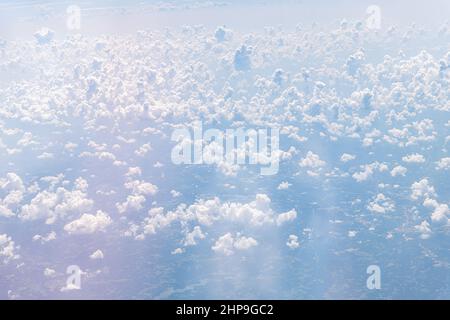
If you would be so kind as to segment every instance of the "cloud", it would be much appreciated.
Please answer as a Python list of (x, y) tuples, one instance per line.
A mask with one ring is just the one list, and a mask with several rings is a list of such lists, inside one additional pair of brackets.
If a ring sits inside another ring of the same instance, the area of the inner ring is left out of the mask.
[(439, 170), (449, 170), (450, 168), (450, 157), (445, 157), (436, 162), (437, 166), (436, 169)]
[(285, 181), (282, 182), (278, 185), (277, 190), (287, 190), (291, 185), (291, 184)]
[(112, 219), (105, 213), (99, 210), (95, 215), (91, 214), (83, 214), (80, 218), (73, 221), (69, 223), (64, 226), (64, 230), (70, 234), (90, 234), (105, 230), (112, 222)]
[(42, 28), (35, 33), (34, 36), (38, 44), (42, 45), (50, 43), (54, 37), (55, 33), (53, 30), (43, 27), (45, 28)]
[(51, 277), (55, 275), (56, 273), (57, 272), (53, 269), (49, 268), (45, 268), (44, 271), (44, 276), (47, 277)]
[(104, 256), (103, 252), (99, 249), (98, 249), (89, 256), (91, 258), (89, 259), (96, 260), (100, 260), (104, 258)]
[(234, 254), (235, 250), (247, 250), (253, 247), (258, 245), (258, 242), (254, 239), (250, 237), (245, 237), (238, 234), (235, 238), (231, 233), (227, 233), (219, 238), (215, 243), (212, 248), (213, 251), (223, 254), (227, 256)]
[(419, 198), (426, 197), (431, 197), (435, 195), (435, 190), (433, 186), (429, 184), (429, 180), (425, 178), (417, 182), (414, 182), (411, 186), (411, 198), (414, 200), (418, 200)]
[(289, 236), (288, 240), (286, 244), (290, 249), (295, 249), (299, 247), (298, 237), (295, 235), (289, 235)]
[(284, 223), (292, 221), (296, 218), (297, 213), (294, 209), (278, 215), (270, 208), (271, 200), (266, 194), (257, 194), (254, 201), (248, 203), (228, 202), (222, 202), (218, 197), (206, 200), (202, 199), (189, 206), (182, 204), (178, 206), (176, 210), (165, 213), (163, 207), (153, 208), (149, 211), (149, 216), (145, 218), (142, 224), (142, 229), (145, 234), (154, 234), (160, 229), (170, 225), (175, 222), (188, 223), (188, 222), (197, 223), (202, 226), (211, 227), (217, 223), (227, 223), (235, 225), (238, 223), (245, 226), (256, 228), (266, 225), (280, 225)]
[(308, 151), (306, 157), (302, 159), (301, 160), (299, 164), (301, 168), (302, 167), (312, 168), (314, 169), (319, 168), (325, 166), (325, 161), (321, 160), (319, 156), (311, 151)]
[(425, 161), (425, 159), (423, 155), (416, 153), (415, 154), (411, 154), (403, 157), (402, 158), (403, 161), (409, 163), (424, 163)]
[(40, 241), (42, 245), (43, 244), (54, 240), (56, 240), (56, 232), (52, 231), (51, 232), (44, 236), (38, 234), (33, 236), (32, 240), (35, 241)]
[(5, 178), (0, 179), (0, 195), (4, 194), (3, 200), (0, 196), (0, 216), (7, 217), (11, 217), (16, 215), (13, 211), (21, 202), (23, 200), (25, 189), (22, 179), (14, 173), (7, 173)]
[(372, 201), (368, 203), (367, 209), (372, 212), (384, 214), (385, 213), (394, 211), (395, 207), (395, 205), (393, 201), (381, 193), (379, 193), (374, 197)]
[(431, 218), (432, 222), (437, 223), (441, 223), (445, 224), (449, 223), (450, 210), (447, 204), (443, 204), (439, 203), (435, 200), (434, 199), (426, 198), (423, 203), (424, 206), (429, 208), (433, 208), (434, 210), (431, 215)]
[[(29, 204), (23, 205), (18, 216), (21, 220), (30, 221), (44, 219), (47, 224), (53, 224), (59, 219), (63, 219), (63, 218), (91, 210), (94, 204), (93, 200), (87, 198), (86, 190), (88, 186), (86, 181), (81, 178), (75, 180), (73, 190), (68, 190), (63, 187), (57, 187), (55, 186), (61, 182), (61, 177), (48, 177), (44, 180), (50, 182), (48, 189), (42, 191), (32, 198)], [(55, 187), (57, 191), (52, 191)]]
[(428, 222), (426, 221), (422, 221), (420, 224), (415, 226), (414, 228), (416, 232), (420, 233), (420, 238), (426, 240), (424, 239), (428, 239), (431, 236), (432, 232), (432, 231)]
[[(126, 201), (121, 203), (116, 203), (116, 207), (119, 213), (127, 213), (133, 211), (138, 211), (143, 209), (146, 198), (145, 196), (154, 196), (158, 191), (158, 187), (151, 183), (143, 181), (137, 180), (127, 180), (124, 185), (125, 188), (131, 190), (131, 194), (127, 196)], [(140, 169), (136, 168), (130, 168), (125, 177), (130, 177), (141, 174)]]
[(172, 197), (176, 198), (182, 196), (182, 193), (179, 192), (175, 190), (171, 190), (170, 193), (172, 196)]
[(276, 219), (276, 224), (280, 226), (286, 222), (292, 221), (296, 219), (297, 215), (297, 213), (295, 209), (293, 209), (289, 211), (278, 215)]
[(186, 237), (184, 243), (185, 246), (194, 246), (197, 244), (196, 239), (203, 239), (206, 237), (203, 233), (200, 227), (201, 226), (195, 226), (192, 232), (188, 232), (186, 235)]
[(403, 176), (405, 176), (407, 172), (407, 169), (404, 167), (399, 165), (393, 168), (390, 173), (392, 177)]
[(237, 71), (245, 71), (251, 69), (251, 59), (250, 57), (252, 49), (244, 45), (243, 45), (235, 52), (233, 61), (234, 67)]
[(352, 175), (352, 176), (357, 182), (361, 182), (366, 180), (370, 178), (373, 174), (373, 169), (374, 169), (373, 165), (367, 165), (363, 166), (363, 171), (357, 172)]
[(350, 161), (356, 159), (356, 156), (354, 155), (349, 154), (345, 153), (343, 153), (340, 158), (340, 161), (345, 163)]
[(144, 204), (146, 200), (144, 196), (142, 195), (129, 195), (124, 203), (116, 203), (116, 207), (119, 213), (126, 213), (132, 211), (138, 211), (142, 209)]
[(131, 177), (140, 176), (142, 175), (142, 171), (140, 167), (129, 167), (127, 173), (124, 175), (127, 177)]
[(135, 195), (154, 195), (156, 194), (158, 190), (157, 186), (154, 185), (148, 182), (147, 182), (136, 180), (132, 181), (130, 181), (125, 183), (125, 185), (124, 185), (126, 189), (131, 189), (134, 196)]
[(172, 255), (176, 255), (181, 254), (185, 252), (185, 249), (181, 248), (178, 248), (174, 249), (171, 253)]
[(5, 264), (13, 260), (19, 259), (20, 257), (16, 252), (19, 248), (12, 239), (11, 237), (6, 234), (0, 234), (0, 261), (1, 261)]
[(347, 235), (348, 235), (349, 238), (353, 238), (356, 237), (356, 236), (358, 232), (354, 230), (349, 230)]

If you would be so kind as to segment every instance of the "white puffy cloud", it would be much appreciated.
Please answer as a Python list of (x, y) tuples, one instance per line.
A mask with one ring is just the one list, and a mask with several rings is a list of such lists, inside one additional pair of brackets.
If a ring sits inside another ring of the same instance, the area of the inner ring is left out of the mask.
[(250, 237), (238, 236), (237, 236), (234, 241), (234, 248), (236, 248), (238, 250), (247, 250), (250, 248), (258, 245), (258, 242), (254, 239)]
[(124, 203), (117, 203), (116, 206), (119, 213), (125, 213), (131, 211), (138, 211), (142, 209), (144, 204), (146, 200), (144, 196), (142, 195), (129, 195)]
[(295, 220), (297, 216), (297, 213), (295, 209), (293, 209), (289, 211), (284, 213), (279, 214), (276, 219), (276, 223), (277, 225), (281, 225), (287, 222)]
[(394, 211), (395, 207), (395, 206), (394, 202), (383, 194), (379, 193), (370, 201), (367, 207), (368, 210), (372, 212), (385, 214), (383, 213), (385, 213)]
[(390, 173), (392, 177), (401, 176), (405, 176), (407, 172), (407, 168), (404, 167), (400, 165), (398, 165), (392, 169)]
[(425, 162), (425, 158), (423, 155), (416, 153), (412, 154), (410, 154), (406, 156), (402, 157), (402, 160), (407, 163), (423, 163)]
[(125, 183), (125, 188), (130, 189), (131, 189), (134, 195), (152, 195), (156, 194), (158, 190), (157, 186), (154, 185), (148, 182), (147, 182), (136, 180), (132, 181), (130, 181)]
[(56, 240), (56, 232), (52, 231), (51, 232), (44, 236), (38, 234), (33, 236), (32, 240), (35, 241), (39, 241), (43, 244), (51, 241)]
[(176, 198), (181, 196), (183, 194), (175, 190), (171, 190), (170, 192), (172, 196), (172, 197)]
[(423, 197), (431, 197), (435, 195), (435, 190), (433, 186), (429, 184), (429, 183), (428, 179), (424, 178), (417, 182), (414, 182), (411, 186), (411, 197), (413, 200), (417, 200)]
[(321, 160), (319, 156), (311, 151), (308, 151), (305, 157), (306, 158), (301, 159), (300, 164), (299, 162), (300, 167), (304, 167), (311, 168), (315, 169), (318, 168), (325, 166), (325, 161)]
[(151, 145), (148, 143), (144, 144), (140, 147), (140, 148), (135, 151), (135, 154), (140, 157), (143, 157), (147, 155), (152, 149)]
[(291, 184), (285, 181), (284, 181), (280, 183), (277, 188), (279, 190), (287, 190), (291, 185)]
[(356, 159), (356, 156), (354, 155), (349, 154), (345, 153), (343, 153), (340, 158), (340, 161), (345, 163), (350, 161)]
[(434, 210), (431, 215), (431, 218), (432, 222), (438, 223), (442, 223), (446, 224), (449, 222), (450, 210), (447, 204), (442, 204), (438, 202), (434, 199), (426, 198), (423, 203), (424, 206), (429, 208), (433, 208)]
[(100, 260), (104, 258), (104, 256), (103, 252), (99, 249), (98, 249), (89, 256), (91, 258), (89, 259), (96, 260)]
[(288, 241), (287, 241), (286, 245), (291, 249), (295, 249), (299, 247), (300, 245), (298, 241), (298, 237), (295, 235), (289, 235)]
[(103, 231), (112, 223), (112, 219), (105, 213), (99, 210), (95, 215), (91, 214), (83, 214), (80, 218), (73, 221), (69, 223), (64, 226), (64, 230), (70, 234), (91, 234), (96, 232)]
[(234, 252), (234, 239), (232, 234), (231, 233), (227, 233), (219, 238), (211, 249), (219, 253), (221, 253), (225, 255), (232, 255)]
[(450, 157), (445, 157), (436, 162), (437, 166), (436, 169), (439, 170), (449, 170), (450, 168)]
[(44, 269), (44, 276), (49, 277), (51, 277), (55, 275), (56, 273), (57, 272), (53, 269), (47, 267), (47, 268)]
[(424, 239), (428, 239), (431, 236), (432, 232), (432, 231), (428, 222), (426, 221), (422, 221), (420, 224), (415, 226), (414, 228), (416, 231), (416, 232), (420, 233), (420, 238)]
[(181, 254), (185, 252), (185, 249), (183, 248), (178, 248), (174, 249), (171, 253), (172, 255), (176, 255)]
[[(22, 179), (18, 175), (14, 173), (7, 173), (5, 178), (0, 179), (0, 216), (7, 217), (11, 217), (15, 215), (13, 211), (21, 202), (23, 200), (25, 189)], [(3, 198), (1, 198), (1, 194), (5, 194)]]
[(363, 171), (357, 172), (352, 175), (352, 176), (357, 182), (361, 182), (366, 180), (370, 178), (373, 174), (373, 166), (371, 165), (366, 165), (364, 166), (363, 167)]
[(248, 203), (226, 202), (222, 202), (217, 198), (205, 200), (201, 199), (189, 206), (182, 204), (176, 210), (165, 213), (163, 208), (154, 208), (149, 211), (149, 216), (145, 218), (142, 224), (143, 234), (155, 234), (157, 230), (168, 226), (176, 221), (183, 222), (194, 222), (206, 227), (210, 227), (217, 222), (234, 224), (239, 223), (251, 227), (260, 227), (264, 225), (272, 225), (281, 224), (295, 219), (296, 211), (294, 210), (278, 215), (270, 208), (271, 200), (266, 194), (257, 194), (254, 201)]
[(184, 243), (185, 246), (194, 246), (197, 244), (196, 239), (200, 239), (200, 240), (205, 238), (205, 236), (202, 231), (200, 227), (201, 226), (195, 226), (193, 230), (192, 231), (187, 233), (186, 236)]
[(79, 178), (75, 180), (73, 190), (68, 190), (63, 187), (55, 187), (62, 181), (62, 176), (57, 177), (47, 177), (43, 181), (49, 182), (49, 186), (47, 190), (43, 190), (34, 196), (29, 203), (22, 206), (18, 216), (21, 220), (28, 221), (43, 219), (45, 220), (47, 224), (52, 224), (60, 218), (64, 218), (71, 215), (78, 214), (91, 210), (94, 204), (93, 200), (89, 199), (86, 192), (88, 186), (86, 180)]
[(44, 160), (52, 159), (54, 158), (54, 154), (52, 153), (47, 152), (43, 152), (43, 153), (37, 156), (37, 159)]
[[(125, 188), (131, 190), (131, 194), (127, 196), (126, 201), (121, 203), (116, 203), (116, 207), (119, 213), (127, 213), (131, 211), (137, 211), (142, 210), (146, 201), (146, 196), (155, 195), (158, 191), (158, 187), (151, 183), (139, 180), (132, 180), (128, 179), (124, 185)], [(129, 169), (125, 177), (129, 178), (141, 174), (141, 170), (138, 168), (129, 168)]]
[(142, 176), (140, 175), (142, 175), (142, 171), (140, 167), (129, 167), (128, 170), (127, 174), (126, 172), (126, 177)]
[(196, 204), (189, 206), (184, 213), (183, 217), (189, 217), (191, 216), (198, 220), (200, 224), (210, 225), (216, 220), (222, 220), (220, 219), (231, 221), (249, 223), (252, 225), (257, 226), (269, 223), (273, 223), (273, 212), (270, 207), (271, 200), (266, 194), (257, 194), (255, 200), (249, 203), (244, 204), (232, 202), (221, 203), (219, 199), (216, 198), (212, 200), (201, 201)]
[(16, 174), (14, 173), (7, 173), (5, 178), (0, 179), (0, 188), (5, 191), (24, 191), (25, 189), (22, 179)]
[(219, 238), (215, 243), (212, 248), (213, 251), (226, 255), (231, 255), (237, 250), (247, 250), (253, 247), (258, 245), (258, 242), (254, 239), (250, 237), (245, 237), (238, 234), (235, 238), (231, 233), (227, 233)]
[(349, 238), (353, 238), (356, 237), (356, 236), (358, 232), (355, 230), (349, 230), (347, 235), (348, 235)]
[(7, 263), (13, 260), (19, 259), (21, 257), (16, 253), (19, 248), (12, 239), (11, 237), (6, 234), (0, 234), (0, 259), (3, 263)]

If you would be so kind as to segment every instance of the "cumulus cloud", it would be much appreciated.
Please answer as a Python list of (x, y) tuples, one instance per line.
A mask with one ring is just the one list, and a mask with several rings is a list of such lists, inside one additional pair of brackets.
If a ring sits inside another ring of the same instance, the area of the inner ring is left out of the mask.
[(51, 277), (55, 275), (56, 273), (57, 272), (53, 269), (49, 268), (45, 268), (44, 271), (44, 276), (47, 277)]
[(374, 170), (372, 165), (366, 165), (364, 166), (363, 167), (363, 171), (357, 172), (352, 175), (352, 176), (357, 182), (361, 182), (366, 180), (370, 178), (373, 174)]
[(404, 167), (399, 165), (393, 168), (390, 173), (392, 177), (403, 176), (405, 176), (407, 172), (407, 168)]
[(13, 260), (19, 259), (20, 257), (18, 253), (17, 252), (19, 248), (12, 239), (11, 237), (6, 234), (0, 234), (0, 261), (1, 261), (5, 264)]
[(298, 241), (298, 237), (295, 235), (289, 235), (288, 241), (287, 241), (286, 245), (291, 249), (295, 249), (299, 247), (300, 245)]
[(141, 175), (142, 171), (138, 168), (130, 168), (126, 174), (127, 180), (124, 185), (125, 188), (131, 190), (131, 194), (127, 196), (126, 201), (121, 203), (116, 203), (116, 207), (119, 213), (125, 213), (142, 210), (146, 201), (146, 196), (151, 196), (155, 195), (158, 191), (158, 187), (151, 183), (139, 180), (133, 180), (129, 178), (137, 175)]
[(344, 162), (348, 162), (357, 158), (355, 157), (357, 156), (349, 154), (345, 153), (343, 153), (340, 158), (340, 161), (346, 163)]
[(430, 238), (432, 231), (428, 222), (426, 221), (422, 221), (420, 224), (415, 226), (414, 228), (416, 231), (416, 232), (420, 233), (420, 238), (425, 240), (426, 239)]
[(402, 157), (402, 160), (407, 163), (423, 163), (425, 162), (425, 158), (423, 155), (416, 153), (414, 154), (412, 154)]
[(69, 223), (64, 226), (64, 230), (70, 234), (90, 234), (101, 231), (105, 231), (108, 226), (112, 223), (112, 219), (105, 213), (99, 210), (95, 215), (91, 214), (83, 214), (80, 218), (73, 221)]
[(89, 256), (91, 258), (89, 259), (96, 260), (100, 260), (104, 258), (104, 256), (103, 252), (99, 249), (95, 251)]
[(205, 238), (205, 236), (202, 231), (200, 227), (201, 226), (195, 226), (193, 230), (193, 231), (187, 233), (186, 236), (184, 243), (185, 246), (195, 246), (197, 243), (197, 239), (199, 239), (200, 240)]
[(439, 170), (449, 170), (450, 168), (450, 157), (445, 157), (443, 158), (442, 158), (436, 163), (437, 165), (436, 169)]
[(57, 237), (56, 232), (52, 231), (46, 235), (43, 236), (38, 234), (33, 236), (32, 240), (35, 241), (39, 241), (43, 244), (51, 241), (56, 240)]
[(93, 200), (89, 199), (86, 192), (87, 184), (83, 178), (75, 181), (75, 186), (71, 191), (63, 187), (57, 187), (56, 191), (52, 190), (60, 180), (54, 181), (52, 179), (49, 188), (40, 192), (31, 199), (30, 203), (23, 205), (18, 216), (21, 220), (28, 221), (43, 219), (45, 220), (47, 224), (52, 224), (60, 218), (77, 214), (91, 210), (94, 204)]
[(287, 222), (295, 220), (297, 216), (297, 213), (295, 209), (293, 209), (289, 211), (278, 215), (276, 219), (276, 221), (277, 225), (281, 225)]
[(271, 200), (266, 194), (257, 194), (254, 201), (248, 203), (228, 202), (222, 202), (218, 197), (206, 200), (202, 199), (189, 206), (182, 204), (174, 211), (164, 212), (163, 207), (153, 208), (149, 211), (149, 216), (144, 219), (142, 226), (144, 234), (154, 234), (160, 229), (170, 225), (176, 221), (183, 222), (195, 222), (203, 226), (210, 227), (216, 223), (238, 223), (253, 227), (260, 227), (264, 225), (279, 225), (291, 221), (296, 218), (297, 212), (293, 210), (283, 213), (277, 215), (270, 207)]
[(284, 181), (280, 183), (277, 188), (279, 190), (287, 190), (291, 185), (291, 184), (285, 181)]
[(128, 195), (126, 201), (122, 203), (117, 203), (116, 206), (119, 213), (124, 213), (132, 211), (138, 211), (142, 209), (146, 199), (143, 195)]
[(300, 160), (299, 165), (300, 167), (308, 169), (307, 172), (308, 175), (314, 177), (318, 176), (321, 172), (323, 168), (326, 164), (326, 162), (320, 159), (319, 155), (315, 154), (311, 151), (308, 151), (305, 157)]
[(435, 195), (435, 191), (434, 187), (430, 184), (427, 178), (422, 179), (422, 180), (415, 182), (411, 185), (411, 197), (413, 200), (417, 200), (424, 197), (431, 197)]
[(308, 151), (305, 157), (306, 158), (301, 159), (300, 164), (299, 162), (300, 167), (317, 168), (323, 167), (326, 164), (325, 161), (321, 160), (319, 156), (311, 151)]
[(368, 210), (372, 212), (385, 214), (383, 213), (385, 213), (394, 211), (395, 207), (395, 206), (394, 202), (383, 194), (379, 193), (370, 201), (367, 207)]
[(448, 205), (437, 202), (435, 199), (426, 198), (423, 203), (424, 206), (429, 208), (433, 208), (434, 210), (431, 215), (431, 218), (432, 222), (438, 223), (442, 223), (446, 224), (449, 222), (450, 210)]
[[(25, 188), (22, 180), (17, 174), (13, 173), (7, 173), (5, 178), (0, 179), (0, 217), (11, 217), (15, 215), (14, 211), (22, 201), (24, 196)], [(1, 194), (6, 195), (1, 199)]]
[(213, 251), (223, 254), (227, 256), (234, 254), (235, 250), (247, 250), (253, 247), (258, 245), (258, 242), (254, 239), (250, 237), (246, 237), (238, 235), (234, 236), (230, 233), (227, 233), (219, 238), (215, 243), (212, 248)]

